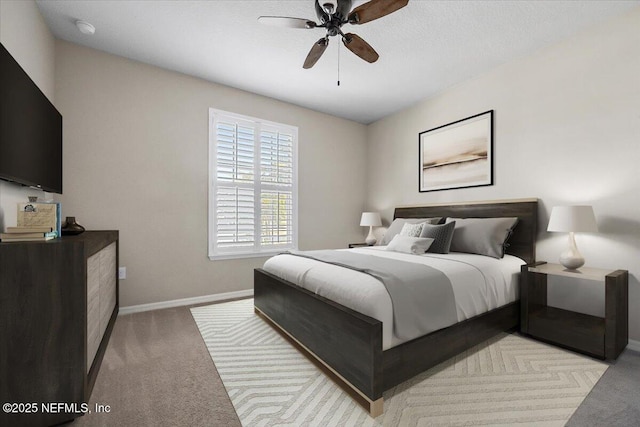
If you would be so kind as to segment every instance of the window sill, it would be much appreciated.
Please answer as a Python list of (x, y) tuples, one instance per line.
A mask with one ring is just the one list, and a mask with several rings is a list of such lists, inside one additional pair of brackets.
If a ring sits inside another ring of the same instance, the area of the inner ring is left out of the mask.
[(283, 249), (281, 250), (264, 252), (254, 253), (242, 253), (232, 254), (234, 253), (227, 254), (209, 255), (209, 259), (212, 261), (225, 260), (235, 259), (252, 258), (262, 258), (274, 256), (282, 253), (288, 250), (296, 250), (294, 249)]

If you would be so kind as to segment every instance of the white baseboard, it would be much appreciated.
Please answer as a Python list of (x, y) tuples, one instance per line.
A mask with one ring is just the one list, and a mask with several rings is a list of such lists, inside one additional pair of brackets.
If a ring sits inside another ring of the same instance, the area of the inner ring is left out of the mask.
[(168, 308), (212, 302), (227, 300), (236, 298), (249, 297), (253, 295), (253, 289), (239, 291), (215, 294), (167, 301), (137, 305), (124, 307), (120, 307), (119, 311), (119, 315), (123, 315), (148, 311)]
[(638, 352), (640, 352), (640, 341), (633, 340), (629, 340), (627, 347), (627, 349), (632, 350)]

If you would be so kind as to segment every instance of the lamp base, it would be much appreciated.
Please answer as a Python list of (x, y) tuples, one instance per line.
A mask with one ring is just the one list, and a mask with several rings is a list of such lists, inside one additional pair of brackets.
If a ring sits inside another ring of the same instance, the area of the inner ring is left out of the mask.
[(576, 256), (568, 251), (561, 254), (559, 261), (561, 265), (570, 270), (574, 270), (579, 268), (583, 266), (585, 262), (584, 258), (580, 256)]
[(369, 233), (366, 239), (365, 238), (365, 243), (370, 246), (372, 246), (376, 244), (377, 240), (374, 235), (373, 233), (372, 226), (370, 226)]
[(569, 232), (569, 248), (560, 255), (559, 261), (561, 265), (568, 269), (573, 270), (577, 269), (583, 266), (585, 262), (584, 257), (580, 253), (576, 245), (574, 234), (573, 232)]

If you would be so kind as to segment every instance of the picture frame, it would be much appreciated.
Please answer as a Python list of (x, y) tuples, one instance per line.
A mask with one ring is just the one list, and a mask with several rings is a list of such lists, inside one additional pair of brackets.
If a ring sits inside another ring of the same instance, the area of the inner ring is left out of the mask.
[(493, 110), (484, 112), (419, 133), (418, 137), (419, 141), (419, 192), (425, 192), (464, 188), (487, 186), (493, 185)]

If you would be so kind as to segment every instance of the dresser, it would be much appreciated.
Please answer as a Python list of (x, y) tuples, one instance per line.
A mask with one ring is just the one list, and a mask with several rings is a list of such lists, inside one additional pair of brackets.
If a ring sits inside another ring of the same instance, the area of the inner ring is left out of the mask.
[(14, 404), (0, 412), (0, 425), (47, 426), (71, 420), (82, 415), (89, 409), (87, 405), (118, 313), (118, 231), (88, 231), (77, 236), (64, 237), (45, 242), (22, 242), (0, 243), (0, 404)]

